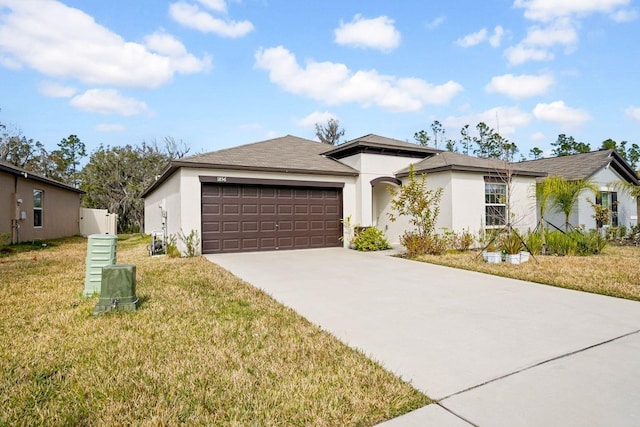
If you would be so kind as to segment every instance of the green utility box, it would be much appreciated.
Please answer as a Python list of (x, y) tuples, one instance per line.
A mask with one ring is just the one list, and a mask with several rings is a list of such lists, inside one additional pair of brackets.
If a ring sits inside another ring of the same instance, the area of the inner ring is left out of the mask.
[(116, 262), (117, 236), (106, 234), (93, 234), (88, 237), (86, 263), (86, 268), (85, 285), (83, 295), (89, 297), (100, 293), (101, 286), (102, 268), (108, 265), (114, 265)]
[(114, 311), (136, 311), (139, 300), (136, 295), (136, 265), (124, 264), (122, 265), (116, 265), (106, 266), (102, 268), (100, 298), (92, 314), (96, 315)]

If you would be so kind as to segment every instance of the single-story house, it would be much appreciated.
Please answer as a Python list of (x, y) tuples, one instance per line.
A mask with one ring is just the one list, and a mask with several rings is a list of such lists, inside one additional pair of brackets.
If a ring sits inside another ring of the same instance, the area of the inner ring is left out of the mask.
[[(630, 227), (638, 224), (638, 201), (628, 193), (617, 188), (616, 183), (622, 181), (636, 185), (640, 184), (636, 171), (614, 150), (608, 149), (579, 154), (520, 162), (516, 165), (522, 169), (541, 171), (550, 176), (560, 176), (568, 180), (588, 179), (600, 192), (596, 195), (589, 191), (582, 193), (570, 216), (569, 223), (589, 229), (596, 228), (596, 221), (593, 216), (594, 210), (588, 200), (609, 207), (611, 212), (610, 225)], [(545, 220), (557, 228), (564, 228), (565, 219), (563, 214), (549, 210), (545, 215)]]
[[(535, 228), (538, 221), (536, 214), (535, 187), (537, 180), (548, 175), (547, 171), (530, 166), (532, 162), (510, 163), (494, 159), (482, 159), (435, 149), (376, 135), (367, 135), (333, 147), (292, 135), (185, 158), (172, 162), (145, 192), (145, 229), (146, 233), (161, 230), (165, 222), (168, 234), (196, 230), (202, 241), (202, 253), (210, 253), (343, 246), (348, 233), (342, 222), (349, 217), (352, 224), (377, 227), (383, 230), (391, 242), (397, 242), (404, 231), (411, 228), (407, 220), (389, 221), (390, 188), (399, 188), (407, 179), (410, 164), (418, 174), (426, 173), (428, 188), (443, 188), (437, 228), (476, 233), (483, 229), (503, 227), (507, 222), (523, 230)], [(620, 178), (637, 182), (637, 178), (628, 174)], [(507, 213), (507, 193), (512, 211)]]
[(30, 172), (5, 162), (0, 162), (0, 218), (0, 234), (8, 235), (11, 243), (18, 243), (26, 241), (50, 239), (75, 235), (79, 234), (80, 209), (81, 197), (84, 192), (71, 186)]

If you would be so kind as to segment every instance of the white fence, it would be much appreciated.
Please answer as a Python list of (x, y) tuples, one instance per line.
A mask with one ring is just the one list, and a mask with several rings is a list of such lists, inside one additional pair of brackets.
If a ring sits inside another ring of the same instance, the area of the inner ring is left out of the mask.
[(80, 208), (80, 234), (85, 237), (94, 234), (106, 234), (117, 235), (117, 219), (118, 215), (110, 213), (105, 209), (100, 209)]

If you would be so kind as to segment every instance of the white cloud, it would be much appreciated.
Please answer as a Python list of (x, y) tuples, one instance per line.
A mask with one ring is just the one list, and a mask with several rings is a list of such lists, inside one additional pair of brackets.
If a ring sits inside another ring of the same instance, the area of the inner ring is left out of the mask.
[(303, 127), (314, 128), (315, 124), (319, 123), (323, 124), (327, 122), (331, 119), (337, 120), (337, 116), (332, 113), (327, 111), (323, 112), (313, 112), (297, 122), (298, 125)]
[(529, 139), (534, 142), (546, 141), (546, 137), (544, 133), (542, 132), (536, 132), (532, 134)]
[(220, 19), (203, 10), (197, 5), (179, 1), (170, 5), (169, 14), (171, 18), (182, 25), (199, 31), (205, 33), (212, 33), (220, 36), (233, 38), (242, 37), (254, 30), (253, 24), (249, 21), (242, 21), (226, 20)]
[(60, 98), (69, 98), (73, 96), (76, 92), (76, 88), (71, 86), (67, 86), (54, 82), (49, 81), (45, 81), (39, 85), (39, 89), (40, 93), (44, 95), (49, 97)]
[(610, 15), (611, 19), (618, 23), (622, 23), (631, 22), (637, 19), (639, 15), (637, 10), (633, 9), (622, 9), (624, 10), (619, 10), (615, 12)]
[(184, 73), (195, 73), (210, 68), (211, 62), (210, 57), (206, 55), (203, 59), (199, 59), (188, 53), (186, 47), (178, 40), (174, 37), (163, 32), (157, 32), (145, 37), (145, 46), (151, 51), (167, 56), (170, 60), (172, 70)]
[(515, 0), (514, 7), (523, 8), (525, 17), (531, 20), (547, 22), (551, 21), (557, 18), (575, 15), (584, 16), (596, 13), (610, 13), (620, 7), (628, 6), (631, 0)]
[(590, 120), (591, 116), (583, 110), (567, 107), (563, 101), (557, 101), (550, 103), (538, 103), (532, 112), (537, 119), (550, 122), (555, 123), (561, 126), (570, 128), (578, 126)]
[(125, 126), (121, 124), (111, 123), (112, 124), (106, 123), (102, 123), (104, 124), (99, 124), (95, 126), (95, 130), (101, 132), (122, 132), (125, 130)]
[(518, 99), (541, 95), (547, 92), (550, 87), (554, 84), (554, 78), (550, 75), (522, 75), (514, 76), (512, 73), (499, 76), (493, 77), (490, 83), (485, 86), (485, 90), (490, 93), (498, 93), (506, 95), (512, 98)]
[(549, 50), (557, 45), (564, 46), (566, 54), (572, 52), (578, 43), (579, 38), (574, 23), (567, 19), (559, 19), (545, 26), (533, 26), (528, 29), (527, 37), (518, 44), (505, 50), (505, 55), (508, 61), (512, 65), (518, 65), (528, 61), (547, 61), (553, 59), (554, 55)]
[(513, 6), (524, 10), (524, 15), (527, 19), (543, 24), (530, 27), (526, 38), (516, 45), (506, 50), (505, 55), (511, 65), (517, 65), (531, 60), (540, 61), (553, 59), (554, 55), (550, 50), (556, 46), (563, 46), (566, 53), (571, 53), (577, 45), (579, 40), (578, 30), (581, 18), (597, 13), (605, 13), (610, 15), (612, 19), (620, 22), (631, 19), (635, 19), (633, 10), (625, 9), (631, 0), (515, 0)]
[(426, 24), (426, 28), (430, 30), (432, 30), (436, 29), (442, 25), (446, 20), (447, 19), (443, 16), (439, 16), (434, 19)]
[(454, 42), (458, 45), (462, 47), (471, 47), (477, 45), (481, 43), (487, 39), (487, 29), (483, 28), (477, 32), (469, 34), (459, 39)]
[[(4, 0), (5, 8), (0, 10), (0, 56), (5, 64), (11, 63), (29, 66), (43, 74), (50, 76), (76, 79), (82, 82), (90, 84), (153, 88), (157, 87), (170, 81), (175, 72), (192, 73), (201, 71), (207, 68), (209, 60), (196, 58), (186, 52), (180, 57), (167, 56), (163, 54), (151, 52), (142, 44), (124, 41), (121, 37), (95, 22), (93, 18), (80, 10), (69, 7), (57, 1), (24, 1)], [(181, 61), (185, 61), (190, 65), (184, 66)]]
[(501, 44), (502, 39), (505, 34), (505, 29), (501, 26), (496, 26), (494, 29), (494, 33), (489, 38), (489, 42), (492, 47), (499, 47)]
[(227, 6), (225, 0), (197, 0), (199, 3), (211, 10), (221, 13), (226, 13), (227, 11)]
[(527, 47), (520, 45), (516, 45), (505, 50), (504, 54), (510, 65), (518, 65), (531, 60), (538, 61), (548, 61), (553, 59), (554, 55), (547, 50)]
[(521, 42), (526, 46), (551, 47), (555, 45), (560, 45), (570, 47), (576, 45), (578, 42), (578, 35), (574, 26), (568, 19), (560, 19), (545, 27), (534, 26), (528, 29), (527, 37)]
[(417, 78), (398, 78), (394, 76), (382, 75), (375, 70), (363, 71), (352, 71), (342, 63), (308, 61), (305, 68), (300, 67), (294, 55), (283, 46), (258, 50), (255, 55), (255, 66), (269, 72), (270, 80), (288, 92), (306, 96), (333, 105), (355, 102), (367, 107), (373, 105), (394, 111), (419, 111), (425, 104), (446, 104), (463, 89), (459, 83), (452, 81), (437, 86)]
[(484, 28), (475, 33), (469, 34), (459, 39), (454, 42), (458, 45), (462, 47), (470, 47), (475, 46), (486, 41), (493, 47), (499, 47), (506, 32), (502, 26), (496, 26), (494, 29), (492, 34), (489, 34), (488, 30)]
[(640, 121), (640, 107), (630, 106), (625, 110), (625, 114), (630, 118), (637, 121)]
[(369, 19), (364, 18), (360, 15), (355, 15), (352, 21), (348, 23), (341, 22), (340, 27), (334, 30), (336, 44), (355, 47), (370, 48), (376, 49), (387, 52), (393, 50), (399, 46), (401, 39), (401, 35), (394, 25), (394, 21), (385, 16)]
[(133, 98), (122, 96), (118, 91), (111, 89), (90, 89), (80, 95), (73, 97), (70, 101), (70, 105), (82, 110), (102, 114), (116, 114), (124, 116), (130, 116), (151, 112), (145, 103)]
[(444, 122), (446, 126), (460, 128), (468, 123), (471, 127), (475, 127), (479, 122), (483, 122), (504, 136), (514, 134), (517, 128), (529, 124), (532, 118), (530, 114), (523, 111), (516, 107), (505, 107), (499, 106), (487, 110), (483, 112), (456, 117), (452, 116), (446, 118)]

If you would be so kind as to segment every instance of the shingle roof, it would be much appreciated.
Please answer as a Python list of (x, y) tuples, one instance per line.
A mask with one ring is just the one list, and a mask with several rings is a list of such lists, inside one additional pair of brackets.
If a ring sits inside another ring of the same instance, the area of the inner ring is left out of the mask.
[(341, 158), (362, 152), (371, 152), (390, 155), (401, 155), (411, 157), (425, 157), (443, 151), (434, 148), (421, 146), (416, 144), (372, 134), (363, 136), (331, 148), (325, 151), (324, 154), (334, 158)]
[(327, 145), (317, 142), (293, 136), (288, 135), (282, 137), (188, 157), (171, 163), (177, 166), (218, 168), (231, 169), (256, 170), (315, 173), (333, 175), (348, 175), (352, 176), (358, 173), (355, 169), (323, 155), (323, 152), (327, 151)]
[(208, 168), (231, 170), (242, 170), (297, 173), (346, 176), (358, 176), (358, 171), (336, 160), (324, 156), (323, 152), (327, 150), (327, 146), (322, 143), (293, 136), (286, 136), (188, 157), (171, 162), (156, 181), (144, 191), (141, 197), (145, 197), (157, 188), (181, 167)]
[(549, 175), (561, 176), (569, 180), (583, 179), (588, 178), (604, 167), (610, 165), (622, 176), (630, 182), (638, 185), (638, 179), (637, 174), (633, 170), (615, 150), (601, 150), (586, 153), (527, 161), (517, 163), (517, 167), (528, 170), (544, 171)]
[(24, 169), (3, 161), (0, 161), (0, 171), (6, 172), (11, 174), (15, 176), (22, 176), (26, 179), (30, 179), (39, 182), (54, 186), (60, 188), (75, 192), (80, 194), (84, 194), (85, 192), (79, 189), (64, 183), (54, 180), (32, 172)]
[[(546, 176), (545, 172), (520, 168), (518, 163), (506, 163), (502, 160), (496, 159), (479, 158), (452, 152), (440, 152), (433, 156), (414, 164), (414, 169), (417, 173), (426, 172), (436, 172), (449, 170), (492, 173), (503, 173), (508, 167), (511, 173), (516, 175), (537, 176)], [(397, 172), (397, 176), (401, 177), (408, 175), (409, 166)]]

